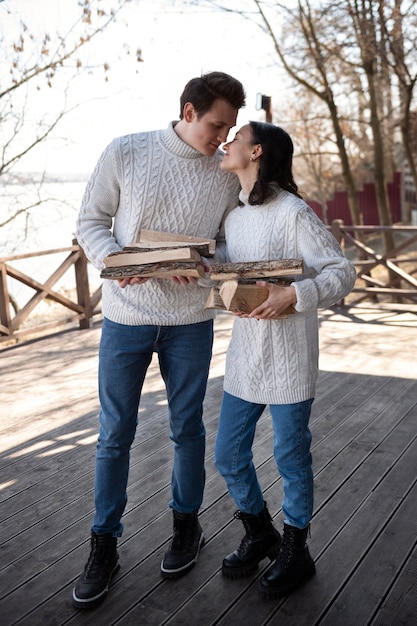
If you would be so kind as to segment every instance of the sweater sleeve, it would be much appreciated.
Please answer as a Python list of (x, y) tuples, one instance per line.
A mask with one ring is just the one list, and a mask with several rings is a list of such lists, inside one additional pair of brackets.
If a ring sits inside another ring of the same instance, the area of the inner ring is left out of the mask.
[(304, 264), (304, 270), (303, 277), (293, 283), (296, 291), (297, 301), (295, 308), (297, 312), (305, 312), (330, 306), (347, 295), (353, 287), (356, 279), (356, 272), (352, 263), (346, 258), (334, 237), (309, 207), (305, 207), (297, 215), (297, 235), (299, 252)]
[(117, 242), (112, 232), (113, 219), (118, 209), (120, 196), (120, 175), (117, 156), (117, 140), (115, 139), (106, 148), (100, 158), (87, 184), (77, 221), (77, 239), (87, 257), (99, 271), (103, 266), (103, 259), (112, 252), (120, 251), (121, 247)]

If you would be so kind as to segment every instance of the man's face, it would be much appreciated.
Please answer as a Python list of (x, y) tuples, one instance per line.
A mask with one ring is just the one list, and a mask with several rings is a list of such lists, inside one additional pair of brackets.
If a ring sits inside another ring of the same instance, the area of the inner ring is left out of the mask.
[(204, 155), (209, 156), (213, 156), (219, 146), (226, 141), (230, 129), (236, 125), (237, 113), (239, 112), (227, 102), (217, 98), (209, 110), (198, 119), (196, 113), (192, 104), (188, 102), (185, 106), (184, 117), (188, 123), (187, 126), (187, 143)]

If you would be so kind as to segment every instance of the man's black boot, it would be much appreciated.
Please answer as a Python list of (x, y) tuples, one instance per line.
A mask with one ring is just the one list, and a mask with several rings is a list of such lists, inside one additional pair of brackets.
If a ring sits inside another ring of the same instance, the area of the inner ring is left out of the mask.
[(204, 536), (198, 520), (198, 512), (196, 511), (190, 514), (183, 514), (173, 510), (173, 537), (169, 548), (165, 555), (161, 565), (161, 574), (163, 578), (178, 578), (182, 576), (192, 569), (197, 561), (201, 547), (204, 545)]
[(308, 528), (300, 529), (284, 524), (284, 530), (282, 543), (280, 552), (275, 562), (267, 571), (260, 581), (259, 586), (259, 594), (265, 599), (275, 599), (289, 594), (302, 584), (306, 580), (315, 574), (315, 565), (305, 542), (307, 537)]
[(257, 515), (250, 515), (238, 510), (234, 515), (235, 519), (240, 519), (243, 523), (246, 533), (241, 542), (239, 548), (224, 558), (222, 566), (222, 572), (225, 577), (232, 579), (237, 579), (249, 576), (255, 572), (258, 567), (259, 562), (268, 556), (272, 562), (278, 554), (281, 543), (281, 537), (279, 531), (273, 526), (271, 517), (265, 503), (264, 509)]
[(93, 532), (91, 536), (91, 550), (90, 555), (83, 572), (77, 582), (73, 592), (73, 606), (79, 609), (88, 609), (96, 607), (105, 599), (111, 578), (119, 570), (120, 566), (118, 562), (117, 543), (117, 539), (110, 534), (98, 535)]

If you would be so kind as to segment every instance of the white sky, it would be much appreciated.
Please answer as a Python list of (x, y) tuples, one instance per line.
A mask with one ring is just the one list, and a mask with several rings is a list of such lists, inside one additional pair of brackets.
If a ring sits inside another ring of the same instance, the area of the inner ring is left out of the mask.
[[(105, 83), (100, 72), (81, 80), (77, 89), (70, 92), (72, 104), (86, 103), (76, 109), (59, 128), (57, 135), (65, 139), (65, 144), (57, 140), (36, 153), (36, 159), (26, 160), (25, 169), (53, 172), (90, 172), (103, 149), (113, 137), (127, 133), (165, 127), (171, 119), (178, 119), (179, 97), (186, 81), (207, 71), (220, 70), (231, 74), (243, 82), (247, 95), (247, 106), (239, 113), (237, 128), (251, 119), (265, 119), (265, 113), (255, 109), (257, 91), (272, 96), (273, 103), (284, 97), (282, 73), (271, 60), (272, 47), (268, 39), (259, 28), (236, 15), (204, 12), (188, 8), (185, 13), (180, 13), (181, 2), (173, 0), (139, 0), (130, 6), (127, 25), (121, 24), (110, 31), (112, 39), (95, 46), (94, 53), (101, 62), (110, 59), (109, 51), (127, 41), (133, 51), (141, 47), (144, 61), (140, 65), (130, 60), (111, 67), (109, 83)], [(77, 0), (5, 0), (5, 4), (17, 11), (32, 27), (40, 30), (61, 31), (70, 26), (77, 9)], [(53, 95), (48, 89), (43, 89), (38, 97), (39, 115), (43, 113)]]

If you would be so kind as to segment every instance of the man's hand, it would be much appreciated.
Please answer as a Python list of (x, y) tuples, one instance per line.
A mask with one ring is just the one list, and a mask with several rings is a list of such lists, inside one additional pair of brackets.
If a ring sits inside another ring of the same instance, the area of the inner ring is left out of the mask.
[[(176, 283), (182, 285), (195, 284), (198, 282), (198, 278), (193, 277), (189, 276), (174, 276), (170, 278)], [(206, 273), (210, 272), (210, 265), (206, 258), (205, 257), (201, 257), (201, 264), (203, 265), (205, 272)]]
[(196, 284), (198, 281), (198, 279), (194, 277), (190, 276), (173, 276), (169, 278), (174, 282), (178, 284), (185, 285), (192, 284)]
[(143, 278), (139, 277), (130, 277), (132, 278), (128, 278), (118, 279), (119, 286), (124, 289), (127, 285), (142, 284), (148, 280), (147, 276)]

